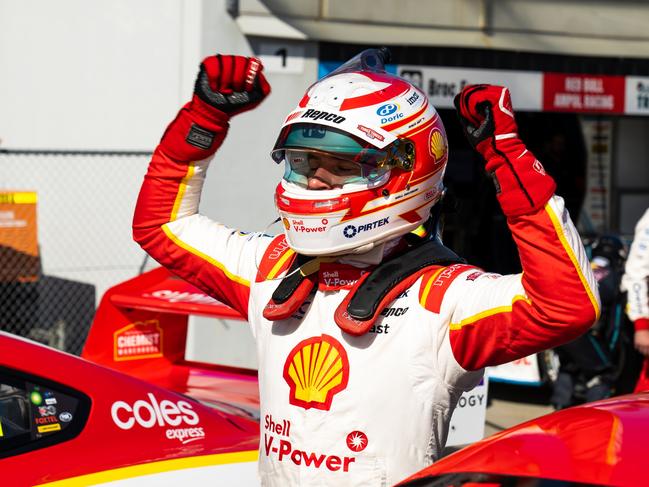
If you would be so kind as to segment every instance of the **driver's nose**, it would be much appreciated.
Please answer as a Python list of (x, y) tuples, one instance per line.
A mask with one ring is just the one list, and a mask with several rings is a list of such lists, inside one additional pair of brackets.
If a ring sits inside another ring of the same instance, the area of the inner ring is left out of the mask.
[(322, 167), (318, 167), (313, 174), (308, 178), (307, 185), (307, 189), (312, 190), (329, 190), (335, 187), (330, 183), (332, 176), (330, 172), (326, 169)]

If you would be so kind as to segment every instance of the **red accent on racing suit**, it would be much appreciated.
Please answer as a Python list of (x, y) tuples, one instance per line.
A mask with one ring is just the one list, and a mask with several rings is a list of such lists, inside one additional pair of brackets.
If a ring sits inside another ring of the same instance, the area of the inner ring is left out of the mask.
[[(268, 277), (284, 276), (293, 253), (282, 240), (258, 233), (245, 234), (197, 214), (199, 199), (209, 160), (175, 160), (169, 155), (165, 138), (154, 154), (140, 194), (134, 220), (134, 238), (156, 260), (213, 297), (231, 305), (249, 319), (257, 344), (261, 409), (260, 474), (264, 485), (391, 485), (438, 458), (446, 440), (451, 414), (461, 394), (481, 381), (484, 367), (507, 362), (570, 340), (585, 332), (600, 314), (597, 287), (579, 237), (559, 196), (553, 196), (539, 209), (507, 218), (520, 254), (523, 274), (503, 276), (481, 272), (469, 266), (425, 274), (384, 309), (369, 333), (358, 337), (344, 333), (335, 323), (333, 313), (349, 291), (345, 287), (329, 291), (326, 285), (318, 286), (291, 318), (271, 322), (263, 318), (263, 311), (279, 281), (259, 279), (258, 268)], [(351, 449), (348, 438), (355, 439)]]

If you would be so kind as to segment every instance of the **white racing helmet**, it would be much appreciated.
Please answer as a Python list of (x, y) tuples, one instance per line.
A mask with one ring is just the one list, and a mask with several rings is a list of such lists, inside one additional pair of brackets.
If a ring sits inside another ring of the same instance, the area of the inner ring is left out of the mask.
[[(384, 50), (366, 50), (311, 86), (298, 105), (286, 118), (272, 153), (273, 159), (278, 163), (285, 162), (285, 174), (276, 189), (275, 203), (283, 224), (288, 245), (297, 252), (306, 255), (333, 255), (367, 252), (376, 245), (410, 232), (428, 219), (431, 208), (443, 194), (442, 180), (448, 157), (447, 139), (442, 121), (424, 93), (407, 81), (384, 70)], [(324, 156), (354, 162), (360, 169), (339, 188), (323, 190), (307, 189), (309, 158)]]

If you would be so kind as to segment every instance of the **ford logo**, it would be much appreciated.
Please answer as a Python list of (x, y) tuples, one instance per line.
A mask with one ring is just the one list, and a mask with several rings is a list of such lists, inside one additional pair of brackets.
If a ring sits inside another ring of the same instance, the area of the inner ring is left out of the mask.
[(399, 105), (392, 103), (387, 104), (383, 105), (377, 109), (376, 114), (381, 116), (384, 117), (394, 113), (395, 112), (399, 109)]

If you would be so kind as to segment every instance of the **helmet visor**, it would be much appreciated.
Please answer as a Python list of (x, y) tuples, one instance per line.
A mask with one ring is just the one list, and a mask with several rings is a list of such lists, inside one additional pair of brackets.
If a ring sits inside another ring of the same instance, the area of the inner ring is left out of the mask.
[(340, 130), (331, 127), (315, 124), (304, 124), (298, 123), (284, 127), (270, 156), (278, 163), (284, 161), (286, 164), (284, 178), (289, 181), (306, 187), (309, 178), (314, 177), (321, 167), (330, 174), (332, 183), (337, 185), (354, 184), (366, 184), (371, 185), (379, 181), (394, 167), (410, 170), (414, 159), (414, 145), (400, 138), (392, 144), (382, 149)]

